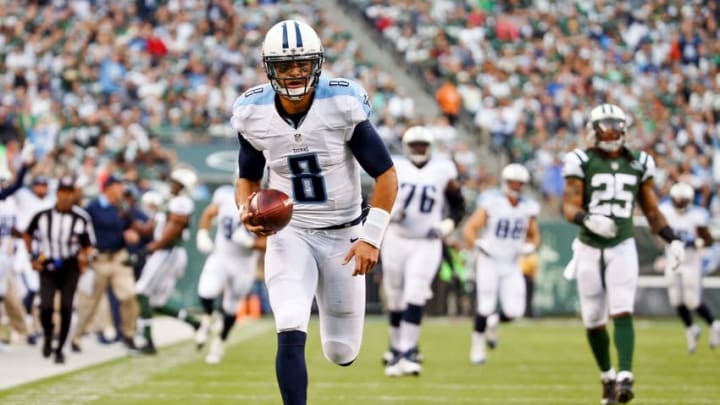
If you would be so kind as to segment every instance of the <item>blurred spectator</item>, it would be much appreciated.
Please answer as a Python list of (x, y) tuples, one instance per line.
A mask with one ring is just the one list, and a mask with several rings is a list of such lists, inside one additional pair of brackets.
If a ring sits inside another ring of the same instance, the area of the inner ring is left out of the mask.
[(439, 107), (451, 126), (455, 125), (460, 113), (462, 102), (462, 100), (457, 88), (450, 78), (446, 78), (443, 83), (438, 89), (435, 94)]

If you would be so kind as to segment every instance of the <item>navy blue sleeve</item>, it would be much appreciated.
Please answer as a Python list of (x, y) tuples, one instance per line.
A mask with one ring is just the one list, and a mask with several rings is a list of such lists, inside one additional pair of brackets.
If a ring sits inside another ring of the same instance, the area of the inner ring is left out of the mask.
[(349, 146), (354, 156), (367, 174), (374, 178), (376, 178), (392, 167), (393, 163), (389, 151), (381, 138), (370, 122), (367, 120), (358, 124), (355, 128), (349, 143)]
[(258, 181), (262, 179), (266, 161), (262, 152), (256, 149), (243, 137), (241, 133), (238, 133), (238, 137), (240, 144), (240, 149), (238, 155), (239, 178), (244, 178), (253, 181)]
[(26, 167), (22, 166), (17, 174), (15, 183), (6, 189), (0, 190), (0, 200), (4, 200), (10, 196), (22, 187), (25, 175), (27, 171)]

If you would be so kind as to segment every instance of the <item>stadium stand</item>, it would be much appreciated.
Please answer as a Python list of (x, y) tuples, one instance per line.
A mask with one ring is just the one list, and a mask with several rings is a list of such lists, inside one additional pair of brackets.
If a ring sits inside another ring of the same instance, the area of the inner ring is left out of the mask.
[(508, 160), (525, 163), (534, 174), (534, 183), (548, 199), (556, 199), (562, 188), (557, 172), (561, 155), (581, 142), (585, 117), (591, 106), (602, 100), (616, 103), (629, 112), (633, 121), (630, 140), (632, 148), (643, 148), (654, 155), (660, 169), (656, 179), (662, 194), (676, 180), (690, 181), (699, 192), (699, 203), (708, 205), (717, 185), (719, 169), (711, 157), (718, 154), (718, 119), (720, 115), (720, 90), (718, 25), (720, 8), (716, 2), (656, 1), (601, 2), (587, 1), (436, 1), (419, 4), (400, 0), (343, 0), (344, 4), (362, 13), (367, 23), (376, 30), (416, 76), (427, 83), (428, 91), (435, 91), (449, 78), (462, 96), (462, 120), (480, 132), (491, 148), (506, 155)]

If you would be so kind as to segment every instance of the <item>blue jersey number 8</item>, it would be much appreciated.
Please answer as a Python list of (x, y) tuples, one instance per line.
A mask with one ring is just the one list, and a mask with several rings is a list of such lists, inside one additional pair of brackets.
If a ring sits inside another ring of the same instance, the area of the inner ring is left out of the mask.
[(305, 154), (301, 155), (290, 156), (288, 160), (290, 171), (292, 175), (293, 197), (295, 201), (305, 203), (322, 203), (327, 201), (327, 196), (324, 178), (321, 173), (321, 170), (318, 158), (316, 154)]

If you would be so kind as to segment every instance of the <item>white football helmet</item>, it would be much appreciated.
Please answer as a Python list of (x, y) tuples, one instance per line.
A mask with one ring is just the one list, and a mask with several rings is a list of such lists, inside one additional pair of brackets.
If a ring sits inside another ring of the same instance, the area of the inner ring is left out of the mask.
[(427, 162), (431, 158), (434, 138), (432, 133), (426, 128), (422, 126), (414, 126), (407, 129), (402, 136), (402, 141), (403, 151), (410, 161), (417, 165), (421, 165)]
[[(512, 198), (518, 198), (522, 190), (522, 185), (527, 184), (530, 180), (530, 175), (527, 169), (523, 165), (516, 163), (511, 163), (504, 167), (501, 174), (502, 184), (502, 190), (504, 194)], [(513, 187), (508, 183), (511, 181), (521, 183), (521, 187)]]
[(142, 194), (140, 199), (140, 203), (143, 210), (150, 214), (153, 214), (161, 210), (163, 205), (165, 201), (163, 194), (157, 191), (153, 190), (149, 190)]
[(604, 103), (592, 109), (587, 126), (588, 133), (587, 140), (590, 145), (606, 152), (614, 152), (620, 150), (623, 146), (625, 142), (627, 123), (627, 118), (625, 113), (618, 105)]
[[(298, 100), (303, 96), (309, 93), (315, 86), (319, 79), (324, 58), (322, 44), (316, 32), (306, 23), (296, 20), (284, 20), (271, 27), (267, 33), (262, 45), (262, 55), (264, 68), (272, 86), (276, 93), (291, 100)], [(307, 71), (303, 70), (304, 77), (288, 77), (287, 72), (292, 66), (293, 62), (306, 62), (311, 62)]]
[(671, 187), (669, 192), (672, 202), (676, 209), (680, 211), (686, 210), (692, 201), (694, 197), (695, 193), (694, 188), (690, 184), (682, 182), (678, 182)]
[(188, 168), (184, 167), (179, 167), (172, 170), (170, 176), (170, 180), (174, 181), (182, 185), (185, 190), (192, 193), (192, 190), (196, 184), (198, 179), (197, 174), (192, 170)]

